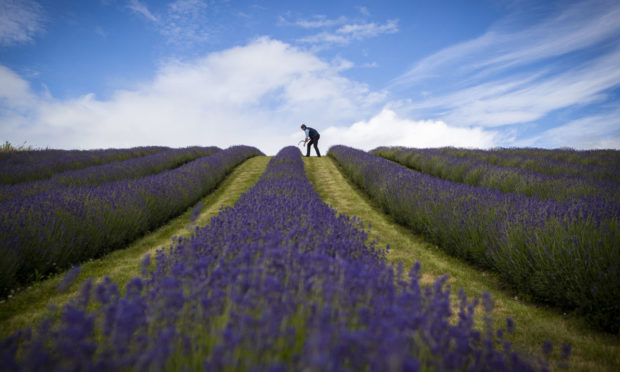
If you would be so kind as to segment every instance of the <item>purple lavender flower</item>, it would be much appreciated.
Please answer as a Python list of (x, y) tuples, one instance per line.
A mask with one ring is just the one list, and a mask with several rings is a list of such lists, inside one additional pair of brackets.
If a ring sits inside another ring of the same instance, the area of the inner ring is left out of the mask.
[[(454, 182), (403, 167), (391, 161), (357, 150), (341, 146), (333, 146), (328, 154), (338, 162), (346, 174), (398, 222), (409, 227), (450, 254), (498, 272), (507, 283), (518, 289), (530, 293), (534, 298), (563, 308), (574, 309), (591, 320), (593, 326), (615, 333), (620, 325), (620, 288), (614, 284), (620, 282), (620, 272), (617, 268), (620, 257), (617, 242), (620, 235), (620, 203), (603, 203), (600, 198), (586, 199), (572, 199), (561, 202), (550, 199), (545, 200), (520, 194)], [(405, 162), (419, 155), (408, 149), (393, 154), (395, 160)], [(443, 150), (424, 150), (432, 154), (429, 167), (442, 159)], [(504, 172), (503, 176), (511, 183), (520, 179), (517, 173)], [(443, 178), (442, 167), (420, 168), (424, 172), (436, 169)], [(497, 164), (501, 157), (495, 154), (486, 161)]]
[(63, 292), (67, 290), (75, 280), (81, 271), (81, 266), (77, 265), (68, 270), (67, 272), (63, 277), (63, 279), (58, 283), (57, 287), (58, 291)]
[(506, 319), (507, 327), (507, 332), (512, 334), (513, 332), (514, 334), (515, 325), (513, 320), (511, 317), (507, 317)]
[(255, 147), (236, 146), (192, 161), (182, 166), (145, 177), (105, 183), (97, 186), (67, 187), (51, 190), (34, 195), (10, 199), (0, 203), (0, 246), (6, 254), (0, 255), (0, 295), (5, 295), (10, 289), (33, 280), (35, 271), (44, 275), (122, 247), (151, 229), (158, 226), (187, 209), (215, 187), (235, 166), (250, 157), (261, 154)]
[[(515, 161), (515, 156), (502, 152), (442, 148), (444, 149), (420, 149), (397, 147), (379, 147), (370, 153), (394, 161), (418, 171), (455, 182), (487, 187), (505, 192), (513, 192), (543, 199), (553, 199), (562, 202), (574, 199), (597, 200), (615, 204), (615, 210), (619, 211), (620, 189), (610, 176), (599, 180), (594, 176), (588, 176), (590, 168), (576, 165), (572, 163), (560, 167), (568, 173), (557, 173), (558, 165), (529, 169), (525, 165), (545, 164), (550, 159), (545, 157), (528, 157), (522, 161)], [(620, 163), (615, 163), (615, 171), (609, 174), (620, 174)], [(552, 169), (555, 173), (549, 174), (543, 171)], [(580, 170), (574, 174), (576, 166)]]
[(138, 147), (128, 149), (86, 150), (40, 150), (9, 153), (3, 153), (0, 159), (0, 184), (13, 184), (26, 181), (48, 178), (57, 173), (69, 170), (82, 168), (151, 155), (166, 150), (166, 147)]
[(562, 360), (566, 360), (570, 357), (571, 351), (571, 345), (569, 344), (562, 344), (561, 349), (561, 358)]
[[(190, 239), (178, 239), (170, 250), (157, 253), (155, 269), (147, 271), (144, 277), (130, 281), (123, 297), (109, 279), (96, 286), (100, 306), (66, 308), (66, 315), (32, 338), (18, 337), (6, 341), (5, 355), (15, 364), (23, 368), (32, 360), (43, 361), (49, 370), (70, 369), (142, 369), (287, 370), (396, 370), (414, 371), (423, 368), (441, 370), (533, 370), (518, 354), (495, 349), (496, 341), (490, 328), (483, 336), (472, 328), (476, 300), (470, 301), (460, 292), (459, 325), (451, 323), (450, 291), (445, 285), (447, 277), (440, 278), (434, 285), (422, 289), (418, 282), (420, 266), (416, 264), (408, 277), (385, 260), (385, 250), (367, 243), (367, 235), (357, 220), (341, 215), (322, 202), (306, 178), (299, 149), (291, 147), (282, 150), (271, 161), (261, 179), (230, 208), (225, 208), (206, 226), (198, 229)], [(78, 346), (73, 354), (65, 352), (69, 341)], [(33, 351), (26, 360), (21, 350)]]

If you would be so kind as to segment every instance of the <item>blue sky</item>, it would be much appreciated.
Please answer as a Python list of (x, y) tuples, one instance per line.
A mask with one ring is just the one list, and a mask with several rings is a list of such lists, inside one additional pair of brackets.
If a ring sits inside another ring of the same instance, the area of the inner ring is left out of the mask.
[(248, 144), (272, 155), (284, 146), (296, 144), (304, 136), (299, 127), (303, 122), (321, 131), (320, 148), (340, 143), (368, 150), (383, 145), (422, 147), (452, 146), (471, 147), (620, 148), (620, 3), (616, 1), (528, 1), (508, 0), (460, 1), (292, 1), (141, 0), (0, 0), (0, 140), (42, 147), (87, 149), (147, 145), (187, 146)]

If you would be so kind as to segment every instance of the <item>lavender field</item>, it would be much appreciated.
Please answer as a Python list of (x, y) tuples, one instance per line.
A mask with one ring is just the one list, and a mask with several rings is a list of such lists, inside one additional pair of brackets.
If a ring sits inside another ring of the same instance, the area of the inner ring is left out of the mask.
[[(422, 285), (420, 264), (406, 270), (386, 259), (388, 248), (369, 238), (365, 226), (356, 218), (340, 214), (322, 201), (307, 178), (299, 149), (287, 146), (272, 158), (259, 181), (231, 207), (225, 208), (205, 226), (197, 227), (189, 238), (175, 238), (169, 248), (144, 258), (141, 271), (122, 288), (111, 278), (87, 281), (71, 301), (54, 309), (40, 322), (17, 332), (0, 342), (0, 363), (6, 370), (126, 370), (307, 371), (546, 370), (550, 364), (538, 356), (524, 354), (509, 341), (519, 325), (507, 317), (501, 329), (492, 329), (493, 301), (488, 294), (472, 299), (446, 285), (448, 277), (440, 277), (431, 285)], [(334, 145), (328, 152), (346, 176), (401, 224), (417, 232), (443, 250), (482, 269), (494, 270), (510, 288), (531, 296), (531, 300), (580, 315), (592, 328), (615, 334), (620, 323), (620, 241), (618, 193), (611, 169), (617, 167), (618, 152), (582, 153), (526, 149), (505, 150), (494, 154), (474, 150), (382, 148), (369, 152)], [(217, 148), (159, 149), (154, 153), (127, 159), (93, 161), (98, 154), (85, 166), (72, 165), (73, 153), (48, 155), (55, 168), (7, 186), (11, 190), (0, 203), (0, 275), (3, 297), (49, 275), (118, 249), (195, 205), (201, 198), (214, 190), (232, 169), (251, 157), (263, 155), (256, 147), (236, 146), (222, 150)], [(554, 345), (540, 340), (543, 356), (555, 349), (562, 366), (571, 352), (571, 345)], [(16, 156), (0, 158), (0, 166), (18, 173), (28, 162)], [(67, 272), (62, 285), (69, 285), (80, 270), (77, 266)], [(568, 169), (580, 168), (579, 174), (557, 172), (560, 163)]]
[[(9, 199), (42, 193), (54, 189), (60, 189), (68, 186), (72, 187), (83, 186), (93, 186), (118, 180), (139, 178), (158, 173), (168, 169), (175, 168), (195, 159), (220, 151), (218, 147), (190, 147), (179, 149), (173, 149), (161, 151), (156, 154), (134, 158), (123, 161), (115, 161), (110, 163), (78, 169), (69, 170), (52, 174), (51, 177), (28, 182), (22, 182), (14, 184), (0, 184), (0, 202)], [(19, 174), (25, 170), (14, 166), (11, 170), (11, 174)], [(64, 159), (69, 164), (71, 159), (63, 156), (56, 157), (57, 161)]]
[[(531, 294), (538, 301), (581, 313), (595, 326), (614, 333), (618, 332), (620, 325), (620, 201), (618, 195), (619, 184), (612, 180), (613, 171), (620, 168), (608, 160), (615, 152), (602, 152), (599, 159), (590, 154), (593, 165), (564, 164), (564, 169), (580, 168), (581, 179), (574, 175), (562, 176), (554, 166), (545, 163), (559, 161), (545, 157), (533, 162), (537, 153), (527, 152), (528, 156), (478, 151), (464, 152), (473, 156), (461, 158), (450, 156), (454, 149), (426, 150), (395, 148), (379, 148), (369, 153), (342, 146), (334, 146), (328, 154), (335, 158), (349, 176), (390, 214), (402, 223), (420, 233), (449, 253), (478, 265), (496, 270), (511, 286)], [(533, 169), (548, 169), (555, 171), (537, 173)], [(494, 163), (515, 166), (508, 167), (490, 164)]]
[(82, 168), (151, 155), (168, 149), (166, 147), (140, 147), (128, 149), (86, 150), (39, 150), (6, 152), (0, 153), (0, 184), (13, 184), (21, 182), (49, 178), (55, 173)]
[[(119, 180), (87, 186), (75, 181), (65, 184), (59, 184), (54, 177), (43, 187), (33, 188), (30, 183), (23, 186), (27, 191), (0, 202), (0, 243), (3, 253), (0, 257), (0, 294), (5, 295), (18, 286), (26, 284), (40, 277), (119, 248), (153, 228), (157, 227), (194, 204), (206, 193), (214, 188), (230, 170), (247, 158), (261, 154), (259, 150), (245, 146), (237, 146), (221, 151), (215, 148), (192, 150), (196, 159), (181, 166), (139, 178), (131, 178), (137, 173), (150, 173), (153, 169), (144, 166), (151, 164), (151, 157), (86, 169), (73, 175), (75, 180), (88, 180), (102, 174)], [(178, 159), (178, 152), (166, 152), (154, 155), (160, 163), (172, 166)], [(54, 162), (70, 164), (71, 160), (60, 156)], [(59, 173), (59, 179), (72, 179), (66, 173)], [(17, 167), (16, 174), (22, 169)]]
[[(131, 280), (123, 294), (109, 278), (98, 285), (88, 281), (77, 298), (35, 329), (18, 332), (2, 343), (2, 363), (14, 370), (218, 370), (263, 371), (308, 370), (314, 371), (375, 370), (415, 371), (420, 370), (535, 370), (541, 366), (513, 351), (510, 342), (503, 340), (503, 332), (514, 332), (514, 321), (507, 319), (505, 330), (494, 331), (488, 321), (482, 332), (473, 328), (476, 300), (469, 300), (461, 293), (457, 322), (451, 322), (452, 308), (445, 276), (426, 289), (418, 284), (419, 264), (408, 273), (385, 262), (385, 249), (367, 242), (367, 236), (357, 220), (336, 213), (321, 201), (306, 178), (299, 149), (290, 147), (282, 150), (271, 161), (258, 183), (239, 199), (233, 208), (225, 209), (206, 226), (196, 230), (191, 238), (178, 240), (167, 250), (144, 260), (142, 275)], [(487, 296), (482, 299), (485, 311), (492, 311), (492, 300)]]

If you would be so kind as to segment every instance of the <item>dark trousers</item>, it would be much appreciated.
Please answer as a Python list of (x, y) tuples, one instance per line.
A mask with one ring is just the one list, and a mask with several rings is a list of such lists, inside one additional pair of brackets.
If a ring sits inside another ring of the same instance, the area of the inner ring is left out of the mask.
[(320, 135), (316, 137), (310, 137), (310, 141), (307, 144), (307, 152), (306, 156), (308, 157), (310, 156), (311, 146), (314, 145), (314, 148), (318, 157), (320, 157), (321, 156), (318, 148), (318, 143), (320, 136)]

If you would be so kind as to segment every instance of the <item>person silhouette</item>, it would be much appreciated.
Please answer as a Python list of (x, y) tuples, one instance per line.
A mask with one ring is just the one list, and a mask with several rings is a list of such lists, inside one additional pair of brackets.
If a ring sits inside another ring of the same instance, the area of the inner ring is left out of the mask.
[(316, 129), (308, 127), (302, 123), (301, 128), (305, 133), (306, 137), (304, 141), (304, 145), (308, 144), (307, 145), (307, 152), (306, 157), (310, 156), (311, 148), (312, 144), (318, 157), (321, 157), (320, 152), (318, 148), (318, 143), (320, 135)]

